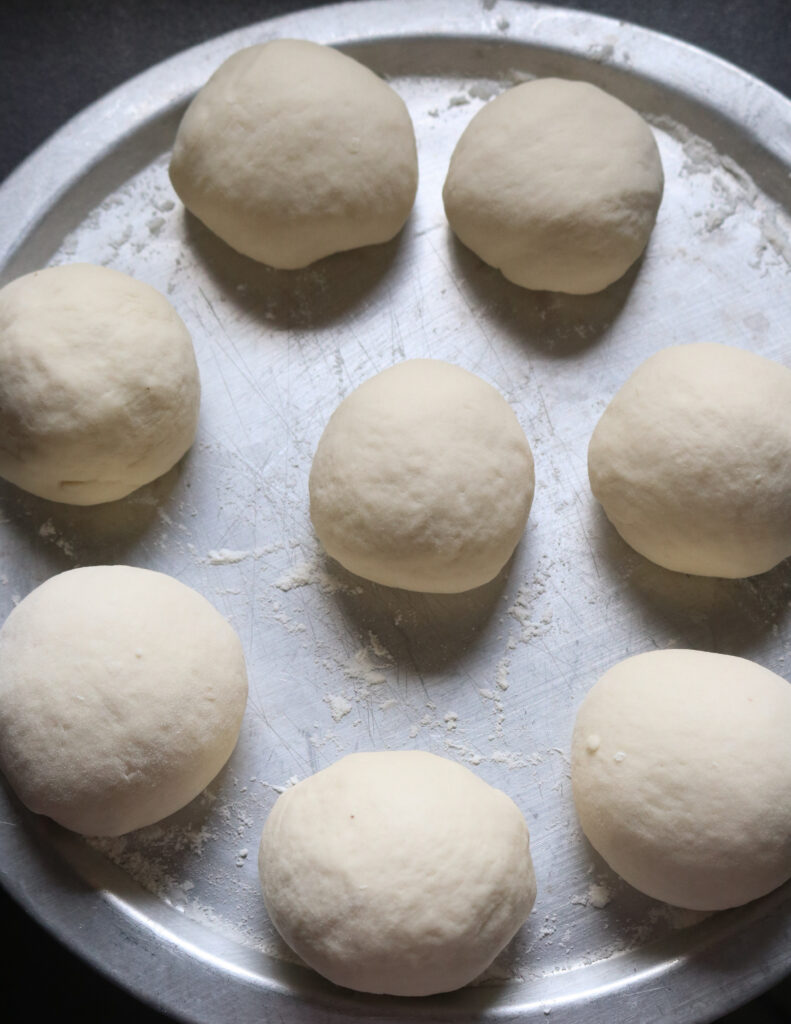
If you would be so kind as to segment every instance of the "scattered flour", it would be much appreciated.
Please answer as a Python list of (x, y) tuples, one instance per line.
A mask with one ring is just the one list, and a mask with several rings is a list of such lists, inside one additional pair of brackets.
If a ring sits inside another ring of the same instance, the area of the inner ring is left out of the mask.
[(332, 718), (336, 723), (340, 721), (353, 710), (353, 705), (344, 695), (328, 694), (323, 698), (324, 702), (328, 704)]
[(239, 550), (224, 548), (217, 550), (213, 549), (208, 552), (205, 560), (206, 564), (214, 566), (238, 564), (248, 559), (258, 559), (277, 550), (277, 546), (273, 545), (271, 546), (259, 547), (247, 550)]
[(684, 161), (679, 173), (682, 178), (700, 175), (709, 176), (714, 197), (709, 206), (700, 212), (701, 230), (705, 234), (717, 231), (737, 214), (743, 219), (753, 222), (759, 234), (754, 247), (754, 254), (748, 265), (760, 271), (765, 256), (771, 252), (779, 263), (791, 271), (791, 248), (789, 224), (778, 224), (779, 210), (763, 194), (748, 173), (732, 158), (718, 152), (710, 142), (694, 134), (685, 126), (666, 116), (648, 116), (651, 124), (681, 143), (684, 155)]
[(547, 608), (538, 620), (533, 620), (533, 608), (546, 593), (549, 583), (552, 565), (547, 559), (543, 558), (536, 569), (532, 578), (520, 587), (513, 603), (507, 611), (521, 626), (518, 636), (509, 638), (509, 646), (512, 650), (518, 640), (525, 643), (545, 635), (549, 630), (553, 621), (553, 612), (551, 607)]
[(293, 775), (281, 785), (274, 784), (261, 780), (260, 780), (259, 784), (264, 787), (273, 791), (278, 794), (285, 792), (288, 789), (296, 785), (300, 781), (298, 776)]
[(52, 520), (48, 519), (39, 528), (38, 533), (40, 537), (53, 543), (69, 558), (73, 560), (76, 558), (73, 542), (66, 540), (63, 536), (59, 534)]
[(493, 763), (503, 765), (511, 770), (528, 767), (529, 763), (521, 752), (516, 752), (504, 750), (494, 750), (488, 759)]
[(219, 550), (210, 550), (206, 556), (206, 560), (209, 565), (224, 565), (237, 564), (252, 556), (252, 552), (244, 550), (233, 550), (224, 548)]
[(612, 899), (612, 892), (606, 882), (601, 882), (591, 883), (586, 893), (577, 895), (570, 896), (570, 903), (576, 905), (593, 907), (597, 909), (602, 909), (610, 903)]
[(368, 633), (370, 647), (374, 655), (381, 659), (386, 660), (392, 663), (393, 659), (390, 653), (375, 634), (371, 630)]
[(542, 927), (539, 932), (539, 939), (549, 938), (554, 935), (557, 929), (557, 915), (553, 914), (549, 914), (545, 916)]
[(344, 673), (347, 678), (364, 684), (357, 694), (358, 698), (365, 699), (368, 695), (368, 687), (382, 685), (387, 681), (387, 677), (373, 661), (371, 654), (371, 648), (363, 647), (354, 652), (344, 665)]
[(505, 721), (506, 715), (501, 691), (493, 691), (489, 689), (483, 688), (478, 690), (480, 695), (484, 700), (491, 702), (494, 711), (495, 723), (494, 732), (487, 737), (492, 741), (503, 735)]
[(468, 95), (473, 99), (478, 99), (488, 101), (501, 91), (501, 84), (492, 82), (482, 81), (471, 84), (468, 90)]
[(596, 883), (591, 885), (588, 891), (588, 901), (589, 905), (597, 909), (602, 909), (610, 903), (612, 898), (611, 890), (604, 884), (600, 883)]
[(304, 622), (296, 621), (293, 619), (283, 610), (278, 602), (274, 601), (270, 605), (269, 613), (273, 619), (283, 626), (287, 632), (293, 634), (306, 632), (308, 627)]
[(363, 587), (350, 585), (344, 582), (325, 568), (323, 559), (318, 557), (310, 561), (304, 561), (293, 567), (291, 571), (285, 574), (275, 581), (274, 586), (285, 592), (305, 586), (316, 585), (324, 593), (329, 594), (339, 592), (354, 594), (363, 594)]
[(477, 766), (487, 759), (484, 755), (460, 742), (446, 738), (445, 741), (445, 746), (448, 751), (454, 753), (462, 760), (474, 766)]

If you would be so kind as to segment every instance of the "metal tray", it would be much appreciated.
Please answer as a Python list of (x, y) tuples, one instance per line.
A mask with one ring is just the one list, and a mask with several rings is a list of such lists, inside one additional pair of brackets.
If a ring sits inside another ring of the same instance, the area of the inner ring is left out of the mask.
[[(746, 582), (694, 579), (660, 570), (630, 551), (612, 531), (588, 491), (586, 441), (604, 405), (639, 361), (668, 343), (710, 339), (741, 345), (783, 360), (791, 314), (791, 104), (772, 89), (703, 52), (654, 33), (596, 16), (522, 3), (402, 0), (348, 4), (303, 12), (229, 34), (177, 56), (124, 85), (77, 117), (22, 166), (0, 190), (0, 264), (3, 281), (49, 263), (88, 259), (129, 272), (167, 293), (193, 332), (205, 388), (198, 441), (179, 469), (121, 502), (89, 509), (60, 507), (0, 485), (0, 616), (42, 579), (78, 564), (124, 562), (165, 570), (203, 592), (237, 626), (249, 660), (251, 696), (240, 742), (231, 762), (203, 796), (161, 824), (113, 841), (84, 840), (26, 812), (0, 788), (0, 878), (9, 891), (74, 950), (135, 993), (189, 1022), (433, 1019), (542, 1020), (556, 1012), (563, 1021), (709, 1021), (778, 979), (791, 965), (789, 886), (745, 908), (704, 918), (653, 902), (621, 883), (590, 850), (579, 832), (569, 792), (567, 751), (576, 705), (601, 672), (620, 658), (656, 647), (689, 646), (746, 655), (782, 673), (789, 646), (790, 565)], [(422, 747), (459, 760), (511, 794), (530, 820), (539, 897), (527, 926), (480, 983), (452, 995), (412, 1001), (363, 996), (335, 988), (297, 963), (271, 931), (259, 896), (255, 857), (260, 826), (280, 789), (355, 749)], [(341, 46), (390, 80), (409, 105), (419, 139), (421, 182), (415, 209), (403, 234), (391, 244), (329, 258), (304, 272), (278, 273), (236, 255), (185, 214), (167, 181), (168, 150), (186, 101), (224, 58), (242, 46), (277, 36), (305, 37)], [(356, 580), (323, 558), (309, 526), (306, 483), (312, 452), (331, 410), (357, 383), (403, 357), (446, 357), (489, 379), (513, 404), (535, 450), (538, 492), (525, 537), (509, 567), (493, 583), (470, 594), (444, 597), (409, 595)], [(526, 77), (551, 74), (589, 79), (639, 109), (655, 127), (668, 179), (659, 219), (645, 257), (625, 278), (600, 295), (576, 298), (518, 290), (453, 241), (439, 196), (451, 148), (472, 114), (489, 96)]]

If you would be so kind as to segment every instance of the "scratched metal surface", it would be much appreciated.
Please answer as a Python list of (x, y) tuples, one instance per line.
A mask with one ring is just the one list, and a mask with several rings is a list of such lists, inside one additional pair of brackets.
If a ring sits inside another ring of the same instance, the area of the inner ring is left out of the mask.
[[(0, 191), (0, 264), (4, 281), (48, 263), (89, 260), (131, 273), (165, 292), (194, 333), (204, 390), (198, 442), (178, 469), (119, 503), (88, 509), (54, 505), (0, 484), (0, 615), (43, 579), (76, 565), (120, 561), (166, 571), (200, 590), (235, 624), (245, 645), (252, 692), (238, 749), (207, 793), (170, 820), (116, 841), (86, 842), (27, 814), (1, 789), (1, 880), (49, 927), (119, 982), (187, 1021), (317, 1020), (468, 1017), (581, 1020), (699, 1021), (712, 1019), (785, 973), (790, 958), (788, 887), (749, 907), (703, 920), (645, 899), (617, 880), (585, 844), (576, 823), (569, 791), (567, 752), (576, 705), (601, 672), (620, 658), (656, 647), (691, 646), (744, 655), (783, 673), (789, 644), (789, 566), (750, 581), (695, 580), (660, 570), (627, 549), (607, 524), (587, 489), (586, 446), (600, 412), (628, 374), (645, 356), (670, 343), (708, 339), (741, 345), (788, 362), (791, 105), (769, 88), (704, 53), (657, 35), (595, 16), (525, 4), (404, 0), (307, 11), (225, 36), (158, 66), (86, 111), (29, 160)], [(403, 747), (423, 748), (457, 759), (512, 795), (529, 820), (540, 895), (529, 921), (483, 982), (460, 993), (415, 1002), (372, 998), (336, 990), (295, 963), (273, 934), (260, 901), (255, 863), (258, 832), (279, 790), (351, 751)], [(330, 258), (303, 272), (278, 273), (239, 257), (185, 214), (166, 180), (168, 150), (187, 97), (238, 47), (276, 36), (302, 36), (342, 46), (390, 80), (409, 106), (418, 136), (421, 180), (414, 211), (402, 235), (389, 245)], [(513, 405), (534, 449), (538, 490), (525, 537), (508, 569), (491, 584), (465, 596), (414, 596), (365, 583), (323, 559), (309, 525), (306, 487), (311, 456), (328, 415), (356, 384), (401, 358), (429, 355), (457, 362), (499, 387)], [(520, 291), (453, 242), (439, 197), (450, 152), (465, 124), (487, 98), (529, 75), (585, 77), (630, 102), (654, 124), (668, 182), (647, 256), (625, 278), (600, 295), (578, 298)]]

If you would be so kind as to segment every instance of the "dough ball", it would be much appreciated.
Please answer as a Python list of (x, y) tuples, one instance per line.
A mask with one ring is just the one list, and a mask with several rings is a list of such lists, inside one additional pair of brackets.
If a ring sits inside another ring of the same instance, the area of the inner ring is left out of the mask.
[(588, 456), (589, 476), (593, 492), (623, 539), (647, 558), (668, 569), (699, 575), (739, 578), (765, 572), (791, 554), (791, 370), (752, 353), (710, 342), (667, 348), (652, 356), (636, 370), (605, 410), (591, 437)]
[(663, 191), (663, 173), (658, 149), (650, 128), (634, 110), (589, 83), (549, 78), (536, 80), (509, 89), (480, 109), (463, 133), (452, 156), (443, 194), (448, 221), (459, 239), (487, 263), (501, 270), (506, 278), (523, 287), (579, 294), (598, 292), (622, 276), (644, 250), (653, 227)]
[(259, 869), (264, 899), (272, 921), (287, 943), (314, 969), (338, 985), (367, 992), (417, 996), (454, 990), (475, 979), (507, 944), (529, 914), (537, 893), (525, 820), (511, 799), (454, 762), (421, 751), (354, 753), (284, 792), (278, 799), (264, 827), (259, 854)]
[(194, 98), (179, 126), (170, 167), (171, 182), (187, 208), (218, 236), (240, 253), (277, 268), (298, 269), (330, 254), (392, 239), (402, 227), (411, 209), (417, 186), (417, 161), (414, 131), (407, 109), (400, 97), (368, 68), (332, 48), (300, 40), (278, 40), (241, 50), (226, 61)]
[(165, 574), (124, 566), (102, 566), (75, 569), (53, 577), (29, 594), (11, 613), (0, 632), (0, 766), (14, 790), (30, 810), (47, 815), (69, 829), (88, 835), (118, 835), (154, 822), (186, 805), (211, 781), (230, 756), (238, 736), (247, 694), (246, 666), (238, 637), (226, 620), (198, 593)]
[(190, 334), (167, 300), (153, 288), (115, 270), (83, 263), (51, 267), (23, 276), (0, 291), (0, 475), (24, 489), (43, 498), (78, 505), (89, 505), (119, 499), (168, 471), (190, 447), (196, 430), (201, 387)]
[(524, 530), (534, 492), (534, 469), (530, 447), (511, 407), (495, 389), (470, 372), (442, 361), (417, 359), (398, 364), (363, 383), (334, 412), (319, 442), (310, 474), (310, 509), (315, 530), (326, 551), (350, 571), (379, 583), (414, 591), (448, 593), (465, 591), (490, 581), (508, 561)]
[(582, 828), (592, 845), (627, 882), (650, 896), (684, 908), (712, 911), (740, 905), (768, 893), (791, 876), (791, 685), (774, 673), (742, 658), (689, 650), (660, 650), (629, 658), (609, 670), (590, 691), (578, 711), (572, 743), (572, 778), (574, 797)]

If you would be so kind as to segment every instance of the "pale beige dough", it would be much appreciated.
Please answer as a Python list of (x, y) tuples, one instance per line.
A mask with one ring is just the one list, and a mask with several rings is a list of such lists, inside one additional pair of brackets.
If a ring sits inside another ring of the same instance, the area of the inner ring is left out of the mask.
[(32, 811), (49, 816), (68, 829), (91, 835), (118, 835), (154, 822), (180, 809), (202, 791), (226, 762), (236, 743), (247, 696), (247, 677), (241, 643), (231, 626), (200, 594), (163, 573), (125, 566), (100, 566), (75, 569), (53, 577), (29, 594), (11, 613), (0, 631), (0, 767), (18, 796)]
[(385, 585), (423, 592), (460, 592), (482, 585), (496, 576), (512, 554), (524, 530), (534, 493), (533, 459), (527, 439), (511, 407), (495, 389), (474, 374), (441, 360), (414, 359), (402, 362), (366, 381), (342, 402), (328, 422), (315, 453), (309, 480), (311, 519), (324, 549), (353, 573)]
[(182, 457), (194, 440), (198, 419), (200, 383), (192, 342), (186, 327), (168, 301), (153, 288), (113, 269), (86, 264), (67, 264), (27, 274), (0, 290), (0, 475), (24, 489), (43, 498), (76, 505), (90, 505), (118, 499), (165, 473)]
[(259, 852), (259, 870), (265, 903), (274, 924), (285, 940), (309, 965), (336, 984), (367, 992), (418, 996), (460, 988), (478, 976), (510, 940), (529, 914), (535, 899), (536, 888), (525, 819), (511, 799), (454, 762), (418, 750), (352, 754), (282, 793), (264, 825)]
[(659, 152), (650, 128), (633, 109), (589, 83), (547, 77), (512, 87), (485, 105), (468, 124), (452, 155), (443, 193), (447, 219), (458, 238), (488, 264), (500, 269), (507, 279), (526, 288), (583, 294), (599, 291), (621, 277), (643, 252), (653, 227), (663, 191), (663, 174)]
[(765, 572), (791, 554), (791, 370), (754, 353), (714, 343), (698, 343), (662, 349), (639, 366), (605, 409), (592, 435), (587, 456), (592, 490), (623, 539), (647, 558), (668, 569), (699, 575), (739, 578)]
[(745, 659), (691, 650), (664, 650), (638, 655), (613, 666), (591, 689), (578, 711), (572, 742), (572, 779), (574, 798), (584, 834), (612, 868), (633, 886), (652, 897), (682, 907), (709, 912), (739, 905), (766, 894), (791, 876), (791, 686), (778, 675)]
[(242, 254), (280, 269), (300, 268), (332, 253), (390, 240), (401, 229), (412, 207), (417, 186), (417, 158), (414, 132), (407, 108), (395, 91), (365, 66), (334, 49), (306, 41), (282, 39), (238, 51), (219, 68), (190, 104), (178, 129), (170, 167), (172, 185), (188, 209), (224, 241)]

